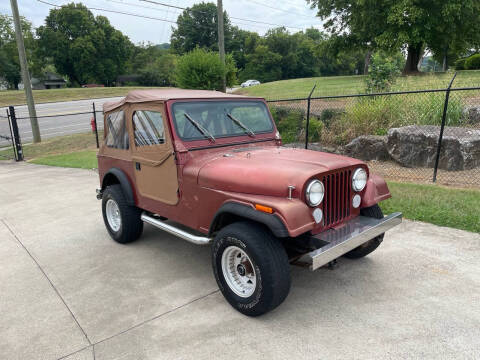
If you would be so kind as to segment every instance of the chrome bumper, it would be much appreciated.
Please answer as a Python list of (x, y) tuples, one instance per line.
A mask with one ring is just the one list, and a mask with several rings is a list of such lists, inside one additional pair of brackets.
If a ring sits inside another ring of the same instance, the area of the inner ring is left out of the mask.
[(308, 264), (311, 270), (315, 270), (329, 263), (339, 257), (381, 234), (394, 227), (402, 222), (402, 213), (397, 212), (381, 219), (359, 216), (349, 221), (343, 226), (337, 229), (331, 229), (314, 236), (314, 237), (327, 244), (300, 257), (298, 263)]

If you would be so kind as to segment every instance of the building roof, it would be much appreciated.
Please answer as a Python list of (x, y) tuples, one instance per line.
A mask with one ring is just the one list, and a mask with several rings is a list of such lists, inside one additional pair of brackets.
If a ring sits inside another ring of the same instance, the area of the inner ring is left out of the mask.
[(159, 89), (135, 90), (129, 92), (125, 98), (115, 102), (107, 102), (103, 104), (103, 110), (106, 112), (119, 107), (127, 103), (137, 103), (159, 101), (186, 99), (209, 99), (216, 98), (220, 99), (241, 98), (246, 98), (246, 96), (237, 95), (207, 90), (190, 90), (175, 88), (163, 88)]

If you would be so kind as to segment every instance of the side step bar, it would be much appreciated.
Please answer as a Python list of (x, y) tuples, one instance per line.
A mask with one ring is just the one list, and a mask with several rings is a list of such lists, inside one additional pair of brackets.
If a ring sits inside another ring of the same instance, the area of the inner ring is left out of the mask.
[(298, 261), (299, 263), (308, 264), (311, 270), (315, 270), (327, 264), (368, 241), (384, 233), (388, 230), (402, 222), (402, 213), (397, 212), (381, 219), (359, 216), (349, 221), (339, 229), (331, 229), (314, 236), (316, 238), (327, 243), (327, 244), (302, 256)]
[(141, 220), (152, 225), (173, 235), (195, 244), (198, 245), (206, 245), (211, 244), (212, 238), (205, 237), (194, 235), (184, 230), (178, 228), (174, 226), (156, 218), (151, 216), (144, 212), (143, 212), (141, 216)]

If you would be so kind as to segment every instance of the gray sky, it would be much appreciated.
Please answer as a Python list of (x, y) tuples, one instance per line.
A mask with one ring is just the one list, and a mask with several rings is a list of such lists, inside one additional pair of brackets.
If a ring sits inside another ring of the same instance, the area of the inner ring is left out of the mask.
[[(310, 9), (305, 0), (278, 0), (274, 2), (266, 0), (224, 0), (223, 5), (229, 16), (294, 27), (287, 29), (292, 33), (312, 26), (321, 28), (321, 20), (315, 17), (316, 11)], [(135, 43), (146, 41), (157, 43), (169, 42), (171, 31), (172, 23), (92, 10), (95, 15), (103, 15), (108, 17), (113, 26), (123, 32)], [(88, 7), (92, 7), (132, 13), (175, 21), (182, 11), (136, 0), (81, 0)], [(33, 0), (18, 0), (20, 14), (32, 22), (35, 27), (42, 25), (52, 6)], [(270, 28), (275, 26), (266, 25), (239, 20), (231, 19), (232, 23), (243, 29), (257, 32), (263, 34)], [(194, 4), (202, 2), (197, 0), (155, 0), (162, 3), (184, 7), (190, 7)], [(9, 0), (1, 0), (0, 7), (0, 12), (4, 14), (11, 14), (10, 4)], [(67, 0), (45, 0), (59, 5), (71, 2)]]

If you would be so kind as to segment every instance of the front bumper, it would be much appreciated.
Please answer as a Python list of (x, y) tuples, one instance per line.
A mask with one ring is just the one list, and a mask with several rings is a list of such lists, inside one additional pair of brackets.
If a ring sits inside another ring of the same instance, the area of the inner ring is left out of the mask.
[(315, 270), (327, 264), (341, 256), (392, 228), (402, 222), (402, 213), (397, 212), (381, 219), (359, 216), (347, 222), (341, 227), (336, 229), (332, 229), (314, 236), (314, 238), (324, 245), (300, 257), (297, 262), (303, 264), (307, 264), (311, 270)]

